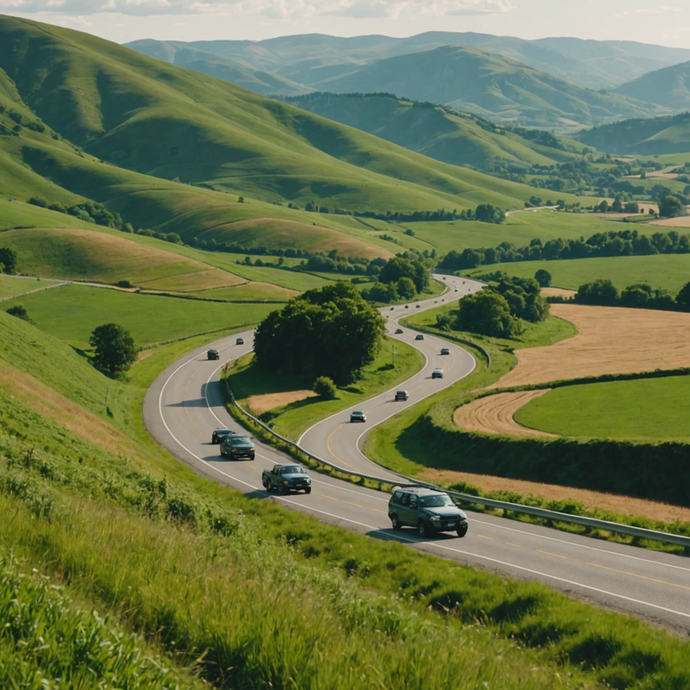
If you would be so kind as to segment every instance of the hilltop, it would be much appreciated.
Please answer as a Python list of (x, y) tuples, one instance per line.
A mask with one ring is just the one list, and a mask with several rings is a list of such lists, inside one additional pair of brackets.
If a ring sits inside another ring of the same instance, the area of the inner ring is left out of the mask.
[(497, 122), (526, 126), (553, 127), (575, 127), (628, 117), (646, 117), (664, 112), (661, 107), (616, 95), (609, 95), (583, 88), (510, 59), (490, 54), (475, 48), (459, 46), (448, 46), (425, 52), (384, 59), (368, 64), (349, 74), (322, 80), (320, 87), (336, 93), (357, 92), (386, 92), (417, 100), (445, 104)]
[(607, 151), (620, 154), (657, 155), (690, 152), (690, 112), (677, 115), (650, 119), (636, 119), (600, 126), (578, 134), (577, 138), (585, 144), (594, 147), (605, 146)]
[(385, 93), (363, 94), (338, 94), (314, 92), (309, 94), (284, 99), (289, 103), (332, 120), (346, 124), (441, 161), (457, 165), (468, 165), (487, 172), (493, 170), (497, 162), (520, 166), (550, 165), (572, 159), (583, 147), (574, 142), (561, 139), (542, 131), (516, 132), (473, 115), (444, 106), (406, 100)]
[(615, 89), (614, 93), (633, 98), (642, 99), (661, 105), (676, 112), (690, 109), (690, 60), (681, 64), (650, 72), (635, 80), (624, 84)]

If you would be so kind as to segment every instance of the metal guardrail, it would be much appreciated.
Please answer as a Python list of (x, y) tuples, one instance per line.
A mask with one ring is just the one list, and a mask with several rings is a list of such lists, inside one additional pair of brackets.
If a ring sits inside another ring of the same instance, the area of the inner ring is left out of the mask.
[[(400, 481), (441, 491), (462, 502), (528, 515), (556, 522), (575, 524), (593, 529), (599, 529), (636, 538), (645, 539), (682, 546), (690, 552), (690, 537), (671, 534), (643, 528), (539, 508), (506, 502), (445, 489), (401, 475), (396, 475)], [(311, 453), (292, 441), (280, 435), (263, 422), (252, 415), (238, 404), (226, 378), (225, 384), (232, 403), (242, 414), (276, 438), (323, 466), (348, 476), (377, 483), (381, 489), (385, 486), (394, 487), (400, 482), (369, 475), (361, 474), (335, 465)]]

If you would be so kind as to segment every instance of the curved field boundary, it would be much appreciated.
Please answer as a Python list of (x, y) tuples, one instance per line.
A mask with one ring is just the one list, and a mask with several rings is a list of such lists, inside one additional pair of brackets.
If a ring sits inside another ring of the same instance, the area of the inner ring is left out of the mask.
[(514, 420), (514, 414), (525, 405), (548, 392), (550, 388), (532, 390), (498, 393), (494, 395), (484, 396), (456, 409), (453, 418), (456, 425), (464, 430), (520, 437), (548, 437), (555, 438), (556, 435), (523, 426)]

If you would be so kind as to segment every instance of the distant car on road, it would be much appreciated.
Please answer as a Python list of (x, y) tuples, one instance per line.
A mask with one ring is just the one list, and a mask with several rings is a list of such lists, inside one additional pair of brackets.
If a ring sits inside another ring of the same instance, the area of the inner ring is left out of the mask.
[(230, 430), (226, 428), (216, 428), (212, 434), (212, 444), (216, 444), (220, 443), (222, 439), (230, 435), (236, 434), (235, 432)]
[(408, 391), (406, 390), (400, 390), (396, 392), (395, 397), (395, 401), (407, 401), (409, 397)]
[(219, 360), (220, 354), (219, 356), (219, 351), (215, 349), (209, 349), (207, 352), (207, 359), (210, 360)]
[(402, 334), (403, 332), (404, 331), (400, 328), (397, 328), (395, 332), (395, 334)]
[(409, 305), (405, 305), (405, 309), (409, 309)]
[(236, 339), (236, 345), (243, 345), (244, 343), (244, 339), (240, 337)]
[(418, 304), (417, 303), (416, 308), (420, 308), (420, 306), (422, 305)]
[(440, 353), (442, 355), (449, 355), (450, 353), (450, 352), (449, 348), (441, 348)]
[(390, 310), (393, 311), (395, 307), (391, 307)]
[(255, 448), (253, 442), (250, 437), (244, 435), (232, 434), (222, 439), (220, 446), (220, 454), (236, 460), (244, 457), (254, 461), (255, 455)]
[(439, 378), (443, 378), (444, 376), (444, 370), (441, 368), (435, 368), (432, 372), (431, 378), (434, 379)]
[(424, 335), (422, 334), (418, 334), (415, 336), (415, 340), (424, 340)]
[(468, 523), (466, 514), (456, 506), (448, 494), (441, 491), (419, 487), (395, 487), (388, 506), (388, 515), (394, 529), (399, 530), (404, 526), (416, 527), (420, 535), (424, 537), (437, 532), (455, 531), (459, 537), (464, 537), (468, 530)]
[(367, 420), (366, 414), (362, 411), (353, 411), (350, 416), (350, 423), (361, 422), (366, 422)]
[(299, 465), (292, 464), (288, 465), (277, 464), (273, 468), (263, 470), (262, 475), (262, 483), (266, 491), (279, 490), (283, 493), (287, 493), (293, 491), (303, 491), (307, 494), (311, 493), (311, 479), (303, 468)]

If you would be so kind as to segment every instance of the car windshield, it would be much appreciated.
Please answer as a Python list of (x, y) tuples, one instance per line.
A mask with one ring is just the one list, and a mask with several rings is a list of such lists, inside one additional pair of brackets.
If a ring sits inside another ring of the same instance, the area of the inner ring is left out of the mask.
[(241, 436), (235, 435), (232, 440), (232, 442), (238, 445), (251, 445), (251, 440), (249, 437), (245, 436)]
[(300, 466), (292, 465), (294, 466), (285, 466), (283, 472), (283, 474), (294, 474), (305, 473), (304, 469)]
[(424, 496), (420, 498), (420, 505), (424, 507), (437, 507), (452, 506), (454, 505), (452, 501), (449, 496), (445, 495), (433, 495), (431, 496)]

